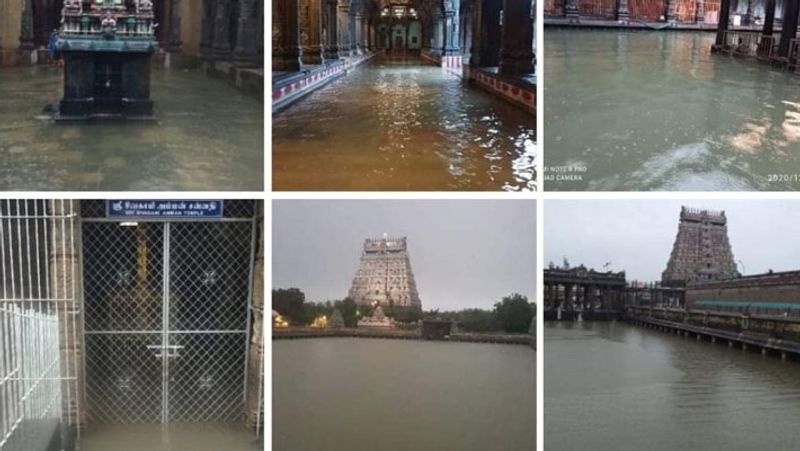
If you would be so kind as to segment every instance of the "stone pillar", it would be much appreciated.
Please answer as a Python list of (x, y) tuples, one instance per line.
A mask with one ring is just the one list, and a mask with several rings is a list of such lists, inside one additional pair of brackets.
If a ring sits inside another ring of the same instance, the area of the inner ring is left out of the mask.
[[(200, 48), (202, 53), (209, 53), (213, 44), (213, 33), (214, 29), (213, 25), (214, 17), (214, 12), (212, 0), (203, 0), (202, 9), (203, 7), (202, 16)], [(273, 2), (273, 22), (277, 22), (278, 17), (275, 13), (275, 7)]]
[(436, 13), (434, 18), (433, 39), (432, 50), (439, 52), (443, 45), (443, 17), (441, 13)]
[(530, 0), (504, 0), (504, 14), (505, 22), (503, 28), (502, 46), (500, 68), (500, 73), (511, 75), (533, 75), (535, 71), (533, 48), (533, 27), (532, 4)]
[(321, 21), (322, 9), (321, 0), (301, 0), (301, 17), (302, 31), (301, 35), (302, 39), (302, 59), (304, 64), (309, 64), (318, 65), (323, 63), (324, 55), (322, 44), (322, 36)]
[(35, 46), (34, 41), (33, 7), (33, 0), (24, 0), (24, 2), (21, 20), (20, 47), (19, 45), (20, 50), (33, 50)]
[(170, 52), (180, 52), (182, 47), (181, 34), (181, 0), (171, 0), (170, 7), (170, 26), (167, 45), (167, 50)]
[(366, 51), (371, 49), (369, 36), (370, 34), (370, 29), (369, 22), (366, 16), (362, 16), (362, 37), (361, 35), (363, 49)]
[(338, 45), (340, 56), (350, 56), (350, 43), (349, 39), (350, 35), (349, 12), (350, 7), (349, 2), (351, 0), (339, 0), (337, 20), (338, 24)]
[(579, 12), (577, 4), (577, 0), (565, 0), (564, 10), (566, 18), (577, 21), (579, 18)]
[(355, 44), (356, 50), (358, 54), (363, 54), (363, 43), (362, 39), (363, 29), (363, 17), (359, 11), (355, 15), (355, 20), (354, 24), (355, 28)]
[(257, 45), (260, 41), (258, 38), (258, 24), (256, 0), (239, 0), (239, 14), (235, 48), (234, 53), (235, 58), (241, 60), (255, 60), (258, 56), (258, 49)]
[(628, 21), (629, 17), (628, 0), (617, 0), (616, 5), (616, 9), (615, 16), (618, 21)]
[[(443, 3), (443, 38), (442, 55), (455, 55), (459, 53), (459, 46), (458, 42), (459, 34), (459, 23), (458, 19), (459, 15), (459, 3), (454, 0), (445, 0)], [(524, 1), (528, 0), (520, 0)]]
[(352, 56), (358, 54), (357, 47), (356, 21), (356, 11), (351, 8), (348, 17), (348, 22), (349, 40), (348, 38), (350, 55)]
[(279, 27), (276, 45), (273, 50), (273, 69), (283, 71), (298, 71), (301, 66), (301, 61), (302, 51), (299, 45), (299, 19), (298, 0), (273, 0), (273, 14), (278, 14)]
[(770, 55), (771, 50), (774, 45), (774, 41), (772, 38), (774, 31), (775, 0), (766, 0), (765, 11), (764, 24), (762, 32), (762, 38), (759, 44), (758, 51), (759, 55), (767, 56)]
[(323, 50), (324, 60), (329, 61), (339, 60), (338, 37), (337, 0), (321, 0), (324, 8), (322, 16), (323, 38)]
[(213, 52), (218, 56), (227, 56), (232, 49), (232, 45), (230, 37), (230, 17), (232, 10), (231, 0), (217, 0), (214, 21), (214, 35), (212, 47)]
[[(730, 0), (721, 0), (720, 2), (719, 17), (716, 36), (715, 45), (718, 48), (723, 46), (725, 37), (725, 33), (728, 29), (729, 25), (730, 11)], [(784, 10), (785, 12), (788, 5), (784, 4)], [(793, 0), (789, 0), (790, 3)]]
[(695, 19), (695, 23), (701, 24), (704, 23), (705, 9), (704, 0), (697, 0), (696, 3)]
[(753, 21), (754, 4), (754, 0), (747, 0), (747, 7), (746, 12), (743, 18), (743, 25), (751, 25)]
[(666, 0), (665, 5), (665, 17), (667, 22), (672, 22), (676, 20), (676, 16), (677, 0)]
[(494, 67), (499, 65), (500, 50), (500, 10), (501, 2), (494, 0), (476, 0), (474, 15), (474, 25), (475, 31), (472, 35), (471, 66), (475, 67)]
[(471, 51), (473, 39), (472, 35), (473, 31), (474, 6), (471, 2), (462, 13), (463, 20), (462, 27), (462, 35), (461, 46), (465, 61), (471, 61)]
[(264, 323), (264, 256), (263, 203), (259, 201), (257, 219), (258, 229), (258, 244), (254, 266), (251, 308), (250, 343), (247, 372), (246, 417), (246, 423), (249, 429), (259, 431), (263, 430), (264, 357), (264, 337), (263, 333)]
[(788, 58), (790, 49), (790, 43), (792, 39), (794, 39), (797, 31), (798, 19), (798, 5), (800, 4), (800, 0), (785, 0), (783, 7), (784, 15), (778, 53), (780, 57)]
[(80, 254), (82, 239), (80, 226), (76, 219), (61, 220), (60, 218), (80, 214), (79, 201), (70, 200), (53, 200), (48, 202), (50, 211), (55, 218), (51, 223), (51, 227), (48, 262), (50, 277), (50, 291), (52, 299), (63, 299), (69, 302), (54, 302), (59, 320), (60, 363), (61, 367), (60, 374), (75, 378), (75, 380), (64, 380), (62, 391), (67, 392), (67, 386), (73, 395), (70, 404), (64, 395), (62, 410), (64, 418), (71, 417), (77, 426), (85, 425), (85, 385), (83, 337), (84, 311), (81, 279)]

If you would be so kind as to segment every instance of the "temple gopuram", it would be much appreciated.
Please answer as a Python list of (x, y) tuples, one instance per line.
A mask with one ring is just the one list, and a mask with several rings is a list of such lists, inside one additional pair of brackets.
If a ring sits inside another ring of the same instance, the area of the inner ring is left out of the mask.
[(359, 305), (407, 307), (421, 310), (421, 304), (411, 266), (405, 237), (399, 238), (391, 238), (385, 235), (382, 239), (365, 239), (361, 260), (348, 295), (352, 299)]

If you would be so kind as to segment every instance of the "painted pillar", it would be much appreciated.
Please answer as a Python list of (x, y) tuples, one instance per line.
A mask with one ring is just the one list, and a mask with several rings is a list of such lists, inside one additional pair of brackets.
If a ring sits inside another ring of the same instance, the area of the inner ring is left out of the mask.
[(298, 0), (273, 0), (273, 14), (278, 14), (279, 26), (276, 45), (273, 50), (273, 69), (281, 71), (298, 71), (301, 66), (301, 61), (302, 51), (299, 45), (299, 9)]
[(535, 71), (533, 48), (533, 13), (531, 0), (504, 0), (504, 19), (500, 68), (500, 73), (511, 75), (533, 75)]
[(258, 50), (257, 43), (262, 41), (258, 37), (259, 33), (258, 28), (257, 8), (256, 3), (259, 0), (239, 0), (239, 14), (234, 55), (236, 59), (243, 60), (255, 60), (258, 56)]

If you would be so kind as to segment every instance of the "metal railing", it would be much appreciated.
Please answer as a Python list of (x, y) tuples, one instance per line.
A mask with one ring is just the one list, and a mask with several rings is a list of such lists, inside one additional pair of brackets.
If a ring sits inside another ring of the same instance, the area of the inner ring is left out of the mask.
[(56, 434), (65, 434), (63, 425), (77, 425), (80, 408), (77, 387), (79, 364), (76, 350), (78, 346), (75, 278), (76, 270), (74, 231), (76, 214), (73, 201), (64, 200), (0, 200), (0, 451), (45, 449)]

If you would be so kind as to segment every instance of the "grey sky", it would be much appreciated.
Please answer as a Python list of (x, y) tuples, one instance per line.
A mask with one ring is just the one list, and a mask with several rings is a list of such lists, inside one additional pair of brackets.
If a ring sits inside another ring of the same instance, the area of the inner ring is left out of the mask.
[(275, 200), (273, 204), (273, 288), (297, 287), (304, 291), (308, 300), (319, 301), (342, 299), (346, 296), (359, 262), (364, 238), (381, 236), (385, 232), (392, 236), (407, 236), (411, 263), (424, 309), (452, 310), (472, 307), (488, 308), (504, 296), (514, 292), (526, 295), (532, 302), (535, 297), (536, 259), (535, 240), (536, 214), (534, 201), (516, 200)]
[(544, 265), (551, 261), (560, 265), (563, 257), (567, 257), (571, 265), (583, 264), (601, 270), (606, 262), (611, 262), (610, 270), (626, 270), (628, 280), (659, 281), (668, 260), (677, 232), (681, 205), (714, 210), (724, 210), (728, 219), (728, 233), (734, 256), (741, 272), (749, 274), (765, 272), (771, 269), (776, 271), (800, 269), (800, 239), (797, 231), (800, 220), (800, 201), (778, 200), (626, 200), (622, 201), (602, 200), (551, 200), (544, 203)]

